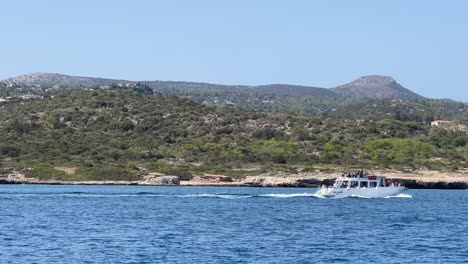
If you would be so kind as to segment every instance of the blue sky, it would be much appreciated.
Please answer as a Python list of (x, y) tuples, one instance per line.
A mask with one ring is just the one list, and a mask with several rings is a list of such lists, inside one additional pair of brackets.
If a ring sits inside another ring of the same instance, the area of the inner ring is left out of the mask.
[(55, 72), (65, 74), (137, 80), (172, 80), (251, 85), (275, 83), (301, 84), (322, 87), (331, 87), (351, 81), (360, 76), (372, 74), (391, 75), (404, 86), (424, 96), (432, 98), (450, 98), (468, 102), (468, 1), (372, 0), (260, 1), (245, 0), (227, 1), (180, 1), (106, 0), (46, 1), (6, 0), (1, 3), (0, 29), (0, 79), (32, 72)]

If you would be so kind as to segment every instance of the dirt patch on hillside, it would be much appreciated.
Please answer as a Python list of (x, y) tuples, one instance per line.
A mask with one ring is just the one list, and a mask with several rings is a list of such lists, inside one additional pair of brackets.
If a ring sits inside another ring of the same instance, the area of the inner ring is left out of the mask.
[(76, 168), (77, 167), (54, 167), (54, 169), (64, 172), (65, 172), (65, 173), (70, 175), (75, 174)]

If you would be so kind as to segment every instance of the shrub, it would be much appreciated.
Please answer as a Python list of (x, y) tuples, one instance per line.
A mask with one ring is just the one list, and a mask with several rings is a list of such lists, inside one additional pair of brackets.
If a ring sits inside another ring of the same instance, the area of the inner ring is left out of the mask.
[(35, 167), (25, 169), (25, 176), (29, 178), (37, 178), (41, 180), (48, 180), (52, 179), (59, 180), (65, 180), (68, 178), (66, 173), (59, 171), (55, 169), (51, 166), (46, 164), (41, 164), (37, 165), (33, 166)]
[(75, 173), (83, 178), (88, 180), (103, 181), (107, 180), (116, 181), (132, 181), (141, 180), (141, 176), (135, 173), (130, 172), (124, 168), (118, 166), (100, 165), (96, 165), (92, 167), (79, 167)]

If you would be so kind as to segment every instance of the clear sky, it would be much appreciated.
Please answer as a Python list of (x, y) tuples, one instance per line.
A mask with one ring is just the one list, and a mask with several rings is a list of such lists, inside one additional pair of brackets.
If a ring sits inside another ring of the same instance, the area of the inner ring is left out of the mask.
[(159, 1), (81, 0), (70, 1), (56, 0), (2, 0), (0, 19), (0, 79), (33, 72), (53, 72), (74, 75), (140, 80), (170, 80), (252, 85), (278, 83), (331, 87), (351, 81), (360, 76), (372, 74), (390, 75), (404, 86), (424, 96), (432, 98), (450, 98), (468, 102), (468, 1), (390, 0), (319, 0), (311, 1), (237, 0), (233, 1), (209, 0), (180, 1), (176, 0)]

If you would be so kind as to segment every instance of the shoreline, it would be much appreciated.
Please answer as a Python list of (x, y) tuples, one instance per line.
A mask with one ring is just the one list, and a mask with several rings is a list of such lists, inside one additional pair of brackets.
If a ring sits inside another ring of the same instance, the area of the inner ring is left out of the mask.
[[(136, 181), (72, 181), (50, 180), (41, 180), (34, 178), (27, 178), (22, 173), (15, 172), (15, 173), (0, 176), (0, 184), (27, 184), (50, 185), (81, 185), (112, 186), (116, 185), (125, 186), (163, 186), (186, 187), (194, 186), (203, 187), (274, 187), (297, 188), (317, 188), (323, 185), (331, 185), (341, 173), (310, 173), (288, 174), (280, 173), (274, 174), (264, 174), (256, 176), (250, 176), (240, 179), (236, 179), (228, 176), (207, 174), (200, 176), (195, 176), (191, 181), (180, 181), (178, 177), (158, 174), (149, 176), (145, 176), (142, 180)], [(447, 173), (441, 172), (424, 170), (408, 173), (399, 172), (397, 171), (386, 170), (384, 171), (376, 171), (375, 175), (384, 175), (388, 180), (401, 182), (410, 189), (468, 189), (468, 171)]]

